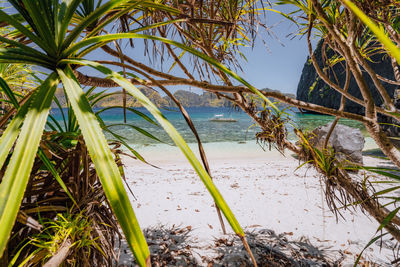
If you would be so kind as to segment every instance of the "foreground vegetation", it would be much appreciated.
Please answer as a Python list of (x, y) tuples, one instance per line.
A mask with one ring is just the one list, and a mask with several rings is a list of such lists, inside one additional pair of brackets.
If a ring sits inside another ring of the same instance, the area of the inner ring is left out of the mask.
[[(379, 222), (396, 240), (400, 242), (400, 218), (396, 215), (398, 208), (390, 210), (378, 201), (378, 195), (371, 195), (362, 184), (354, 180), (328, 147), (316, 148), (310, 141), (310, 134), (296, 129), (299, 143), (291, 143), (287, 138), (288, 132), (285, 126), (289, 121), (269, 98), (273, 98), (291, 105), (336, 116), (332, 129), (340, 118), (348, 118), (362, 122), (373, 139), (395, 166), (400, 167), (400, 153), (379, 125), (378, 118), (379, 113), (397, 120), (400, 115), (391, 97), (386, 91), (382, 82), (400, 84), (400, 75), (394, 82), (380, 77), (369, 68), (367, 62), (372, 53), (383, 53), (392, 58), (394, 73), (399, 73), (398, 3), (394, 1), (381, 2), (311, 1), (284, 0), (279, 3), (295, 6), (298, 10), (290, 14), (281, 14), (299, 25), (299, 33), (307, 36), (311, 58), (320, 77), (335, 90), (343, 95), (340, 109), (336, 110), (296, 100), (277, 92), (259, 91), (227, 67), (239, 67), (236, 57), (241, 55), (239, 47), (252, 44), (261, 26), (259, 15), (270, 9), (255, 1), (209, 1), (195, 2), (114, 0), (106, 1), (76, 0), (67, 1), (49, 0), (11, 0), (12, 10), (0, 10), (1, 34), (0, 63), (11, 71), (3, 73), (1, 82), (2, 100), (0, 151), (0, 253), (3, 263), (40, 265), (44, 263), (90, 265), (86, 260), (90, 258), (99, 264), (113, 264), (114, 236), (118, 235), (118, 224), (140, 266), (151, 266), (149, 250), (124, 187), (124, 174), (120, 162), (120, 145), (126, 146), (135, 157), (144, 161), (142, 157), (109, 128), (92, 109), (93, 104), (108, 96), (106, 92), (95, 94), (94, 87), (123, 87), (123, 106), (126, 106), (127, 92), (149, 111), (157, 122), (131, 108), (125, 108), (126, 112), (134, 112), (146, 120), (161, 126), (185, 155), (214, 199), (223, 229), (222, 213), (243, 243), (256, 266), (243, 230), (211, 179), (207, 161), (194, 125), (184, 108), (165, 86), (188, 85), (203, 89), (229, 101), (247, 113), (263, 129), (257, 136), (259, 141), (271, 144), (281, 151), (288, 149), (298, 154), (302, 160), (313, 164), (318, 171), (325, 176), (329, 205), (333, 209), (344, 199), (357, 204)], [(179, 108), (198, 140), (202, 163), (197, 159), (179, 134), (158, 109), (135, 85), (157, 87), (166, 93)], [(180, 76), (161, 71), (130, 56), (133, 45), (144, 40), (145, 51), (154, 51), (151, 59), (163, 61), (169, 55), (173, 60), (172, 68), (179, 69)], [(326, 59), (326, 67), (322, 68), (315, 62), (310, 40), (313, 33), (324, 39), (325, 46), (336, 51), (339, 57)], [(62, 126), (48, 114), (52, 103), (59, 103), (55, 96), (57, 87), (62, 87), (68, 109)], [(376, 106), (361, 71), (368, 73), (386, 104), (382, 107)], [(335, 64), (345, 64), (347, 79), (343, 86), (326, 73)], [(357, 81), (364, 99), (357, 99), (347, 93), (348, 80), (352, 77)], [(343, 112), (347, 100), (356, 102), (365, 107), (365, 115)], [(41, 72), (26, 80), (30, 66), (40, 67)], [(96, 50), (108, 54), (112, 60), (96, 60)], [(398, 179), (387, 171), (370, 168), (370, 170)], [(108, 131), (115, 140), (106, 140), (102, 131)], [(184, 59), (193, 63), (193, 71), (184, 64)], [(381, 192), (379, 198), (398, 189), (395, 185), (391, 191)], [(20, 68), (13, 77), (10, 73), (15, 66)], [(153, 138), (151, 133), (135, 128), (142, 133)], [(243, 84), (235, 87), (234, 81)], [(100, 75), (91, 76), (94, 71)], [(260, 100), (264, 106), (257, 105)]]

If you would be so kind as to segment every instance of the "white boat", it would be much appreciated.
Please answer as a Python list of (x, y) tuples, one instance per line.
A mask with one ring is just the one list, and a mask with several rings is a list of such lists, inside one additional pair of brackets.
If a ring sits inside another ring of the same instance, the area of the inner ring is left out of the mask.
[(237, 120), (232, 118), (225, 118), (223, 114), (216, 114), (218, 115), (214, 115), (214, 117), (210, 119), (210, 121), (217, 122), (237, 122)]

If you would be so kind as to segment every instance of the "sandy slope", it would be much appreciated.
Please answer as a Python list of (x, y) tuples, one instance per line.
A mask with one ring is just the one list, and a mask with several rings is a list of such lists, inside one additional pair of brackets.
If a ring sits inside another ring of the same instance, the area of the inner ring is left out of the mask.
[[(359, 212), (348, 210), (343, 211), (344, 218), (337, 218), (329, 211), (323, 198), (320, 178), (313, 169), (305, 167), (295, 170), (299, 165), (298, 161), (288, 155), (284, 157), (276, 151), (265, 152), (254, 145), (225, 144), (220, 146), (206, 145), (214, 181), (241, 224), (246, 230), (261, 229), (271, 229), (277, 233), (286, 233), (291, 240), (297, 240), (303, 236), (307, 238), (316, 246), (324, 249), (325, 253), (336, 259), (344, 255), (346, 259), (343, 264), (351, 264), (360, 250), (368, 243), (378, 227), (377, 223)], [(138, 200), (131, 199), (141, 227), (145, 228), (161, 224), (170, 225), (191, 226), (193, 239), (199, 244), (199, 265), (201, 256), (207, 256), (207, 251), (201, 248), (222, 234), (213, 201), (200, 180), (176, 148), (165, 146), (162, 150), (152, 148), (142, 149), (143, 155), (160, 168), (160, 170), (131, 159), (124, 159), (125, 168), (129, 184)], [(385, 249), (381, 250), (374, 245), (365, 252), (365, 258), (381, 264), (392, 261), (390, 250)], [(379, 164), (376, 159), (366, 158), (367, 164)], [(228, 224), (227, 229), (232, 232)]]

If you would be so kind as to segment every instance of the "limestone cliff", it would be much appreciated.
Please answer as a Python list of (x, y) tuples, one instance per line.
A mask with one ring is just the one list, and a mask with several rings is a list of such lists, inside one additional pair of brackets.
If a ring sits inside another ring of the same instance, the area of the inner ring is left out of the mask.
[[(338, 109), (340, 104), (340, 94), (333, 89), (332, 89), (323, 81), (319, 78), (312, 63), (310, 58), (308, 58), (304, 65), (299, 83), (297, 89), (297, 99), (331, 108)], [(375, 72), (389, 79), (394, 79), (394, 75), (392, 69), (391, 64), (387, 56), (378, 55), (374, 55), (371, 62), (369, 64)], [(345, 81), (345, 72), (344, 65), (338, 62), (328, 74), (334, 81), (334, 76), (333, 71), (336, 75), (339, 83), (343, 88)], [(378, 106), (382, 104), (382, 100), (371, 79), (364, 72), (364, 77), (368, 85), (372, 92), (373, 98)], [(346, 106), (345, 110), (353, 113), (362, 114), (364, 111), (361, 106), (349, 100), (346, 100)], [(353, 77), (352, 76), (349, 88), (349, 93), (357, 98), (362, 99), (361, 93)], [(323, 68), (321, 50), (322, 42), (320, 42), (314, 52), (318, 63), (321, 68)], [(384, 87), (392, 97), (396, 86), (391, 84), (383, 83)], [(326, 53), (327, 57), (331, 58), (336, 54), (330, 49)]]

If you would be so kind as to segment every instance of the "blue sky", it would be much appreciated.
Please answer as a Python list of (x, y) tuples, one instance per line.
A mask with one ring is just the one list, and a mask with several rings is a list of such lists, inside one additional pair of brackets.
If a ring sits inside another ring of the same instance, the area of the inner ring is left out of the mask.
[[(260, 89), (267, 88), (278, 90), (285, 93), (296, 93), (298, 81), (299, 82), (303, 66), (307, 59), (308, 52), (306, 38), (290, 35), (291, 33), (296, 32), (297, 27), (293, 23), (275, 12), (267, 11), (264, 23), (272, 30), (274, 36), (267, 34), (265, 30), (261, 31), (258, 37), (254, 48), (244, 48), (241, 50), (246, 57), (248, 61), (240, 60), (243, 72), (238, 71), (238, 74), (244, 78), (254, 86)], [(139, 44), (131, 53), (135, 55), (135, 59), (140, 58), (144, 61), (147, 61), (145, 56), (143, 56), (142, 48)], [(202, 93), (202, 89), (190, 88), (183, 86), (168, 87), (173, 92), (179, 89), (189, 90), (198, 93)], [(163, 63), (162, 67), (164, 71), (168, 70), (171, 65), (168, 61)], [(286, 6), (278, 6), (277, 9), (284, 12), (288, 12), (289, 8)], [(160, 69), (161, 65), (159, 62), (152, 65)], [(183, 60), (185, 65), (190, 63)]]
[[(261, 31), (257, 39), (255, 47), (253, 49), (249, 47), (241, 50), (246, 57), (248, 61), (240, 60), (243, 72), (238, 71), (238, 74), (244, 78), (254, 86), (260, 89), (267, 88), (278, 90), (285, 93), (296, 93), (298, 81), (299, 82), (303, 66), (307, 59), (308, 52), (306, 39), (291, 35), (290, 34), (296, 31), (297, 27), (290, 21), (275, 12), (267, 11), (265, 24), (272, 29), (274, 36), (267, 34), (265, 30)], [(128, 55), (142, 62), (148, 62), (147, 57), (143, 55), (143, 46), (139, 44)], [(162, 68), (166, 72), (171, 66), (172, 62), (168, 60), (162, 63), (158, 62), (153, 62), (152, 66), (158, 69)], [(187, 90), (201, 94), (203, 90), (184, 86), (179, 86), (171, 87), (167, 88), (173, 92), (180, 89)], [(288, 8), (284, 6), (278, 6), (279, 10), (287, 12)], [(182, 72), (172, 70), (172, 74), (180, 73)], [(189, 65), (188, 61), (183, 60), (184, 64)], [(190, 65), (187, 69), (191, 70)]]
[[(298, 84), (303, 66), (307, 58), (308, 52), (305, 38), (293, 37), (288, 35), (296, 31), (296, 26), (291, 22), (280, 15), (271, 11), (267, 11), (264, 23), (271, 29), (275, 36), (269, 35), (263, 30), (256, 42), (254, 49), (248, 48), (243, 48), (242, 52), (247, 57), (247, 62), (243, 60), (241, 62), (243, 73), (238, 70), (238, 74), (244, 78), (254, 86), (260, 89), (267, 88), (278, 90), (285, 93), (296, 93), (297, 85)], [(128, 50), (128, 55), (139, 61), (148, 63), (148, 57), (143, 54), (143, 45), (137, 44), (134, 49)], [(89, 59), (112, 59), (99, 49), (90, 55)], [(169, 60), (161, 64), (160, 62), (153, 62), (153, 67), (160, 68), (161, 66), (164, 71), (168, 70), (171, 65), (171, 61)], [(168, 87), (173, 92), (179, 89), (189, 90), (199, 93), (203, 91), (183, 86)], [(278, 9), (284, 12), (288, 12), (289, 8), (285, 6), (279, 6)], [(96, 75), (92, 72), (87, 70), (85, 72), (91, 75)], [(261, 41), (265, 40), (265, 44)], [(189, 64), (186, 60), (185, 64)]]
[[(278, 90), (285, 93), (296, 93), (298, 81), (299, 82), (303, 66), (307, 59), (308, 53), (306, 38), (302, 38), (290, 34), (296, 32), (297, 27), (290, 21), (275, 12), (267, 11), (265, 24), (272, 29), (273, 34), (267, 34), (265, 30), (261, 31), (258, 37), (254, 48), (243, 48), (242, 52), (247, 57), (247, 62), (243, 60), (241, 62), (243, 73), (238, 70), (238, 74), (244, 78), (254, 86), (260, 89), (267, 88)], [(179, 89), (190, 90), (197, 93), (202, 93), (201, 89), (182, 87), (168, 87), (172, 92)], [(285, 13), (289, 10), (287, 6), (279, 6), (276, 8)], [(167, 71), (170, 65), (167, 66)]]
[(271, 89), (279, 90), (286, 93), (295, 93), (297, 88), (303, 66), (306, 61), (308, 53), (306, 39), (297, 36), (293, 39), (289, 34), (296, 31), (296, 26), (291, 22), (285, 19), (281, 16), (272, 12), (267, 12), (267, 25), (275, 25), (272, 29), (279, 41), (275, 38), (268, 36), (264, 38), (266, 42), (267, 49), (259, 38), (254, 49), (245, 52), (248, 61), (243, 63), (243, 77), (258, 88), (263, 88), (267, 87)]

